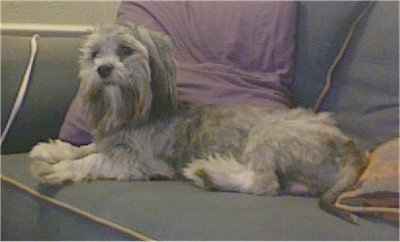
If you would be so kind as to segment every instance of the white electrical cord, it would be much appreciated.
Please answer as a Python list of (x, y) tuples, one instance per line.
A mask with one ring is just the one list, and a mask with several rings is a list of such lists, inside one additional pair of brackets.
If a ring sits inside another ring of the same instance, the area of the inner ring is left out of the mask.
[(21, 106), (24, 99), (30, 78), (32, 70), (33, 65), (37, 55), (38, 49), (37, 39), (39, 38), (39, 34), (36, 34), (32, 36), (31, 41), (31, 51), (28, 65), (26, 69), (15, 101), (9, 118), (5, 127), (1, 134), (0, 147), (1, 147), (13, 122)]

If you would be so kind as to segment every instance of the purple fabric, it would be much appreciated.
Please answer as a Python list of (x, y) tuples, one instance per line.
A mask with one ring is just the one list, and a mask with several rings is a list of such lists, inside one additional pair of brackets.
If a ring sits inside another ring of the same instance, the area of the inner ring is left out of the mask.
[[(125, 1), (121, 3), (117, 17), (117, 22), (124, 22), (128, 21), (169, 35), (172, 41), (176, 60), (178, 61), (177, 83), (178, 87), (178, 97), (182, 102), (198, 104), (207, 104), (220, 103), (261, 105), (276, 108), (286, 108), (291, 106), (288, 92), (286, 87), (292, 83), (293, 58), (295, 42), (296, 2), (221, 2), (199, 1), (154, 1), (132, 2)], [(83, 121), (78, 102), (76, 97), (70, 108), (60, 132), (60, 138), (75, 144), (82, 144), (90, 140), (89, 132)]]
[(65, 117), (65, 119), (60, 129), (59, 136), (61, 140), (69, 142), (76, 145), (82, 145), (86, 144), (91, 143), (92, 139), (89, 128), (83, 119), (84, 115), (81, 108), (79, 96), (75, 97), (70, 106)]
[(295, 45), (296, 2), (233, 2), (187, 1), (159, 2), (155, 1), (135, 2), (122, 2), (118, 11), (117, 22), (123, 22), (128, 21), (169, 35), (172, 40), (176, 58), (179, 63), (177, 78), (178, 90), (178, 96), (181, 101), (199, 104), (222, 103), (245, 103), (265, 106), (282, 107), (291, 106), (286, 88), (292, 81), (293, 54)]

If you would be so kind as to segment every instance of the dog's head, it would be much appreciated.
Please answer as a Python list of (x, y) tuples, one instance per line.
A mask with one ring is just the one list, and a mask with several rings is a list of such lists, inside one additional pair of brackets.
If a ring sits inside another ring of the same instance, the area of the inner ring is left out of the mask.
[(176, 88), (175, 75), (176, 69), (172, 51), (171, 43), (168, 37), (156, 32), (129, 24), (122, 25), (109, 25), (98, 28), (89, 36), (81, 49), (82, 54), (80, 58), (80, 71), (79, 75), (81, 82), (80, 91), (89, 125), (98, 130), (106, 131), (126, 125), (145, 123), (148, 119), (168, 115), (176, 106)]

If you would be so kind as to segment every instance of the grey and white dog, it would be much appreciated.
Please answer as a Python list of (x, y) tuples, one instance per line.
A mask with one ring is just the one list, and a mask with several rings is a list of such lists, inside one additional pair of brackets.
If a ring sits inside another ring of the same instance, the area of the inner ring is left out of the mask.
[(198, 186), (212, 190), (230, 191), (260, 195), (293, 194), (305, 192), (310, 195), (320, 196), (320, 205), (324, 210), (353, 222), (357, 217), (335, 207), (334, 203), (339, 195), (353, 186), (363, 168), (363, 161), (353, 142), (337, 128), (329, 113), (316, 114), (307, 109), (275, 110), (251, 106), (186, 106), (178, 104), (176, 100), (175, 65), (170, 40), (160, 33), (127, 24), (101, 27), (88, 37), (81, 50), (80, 67), (80, 86), (79, 93), (84, 111), (87, 115), (86, 120), (93, 130), (94, 143), (79, 148), (59, 140), (36, 144), (29, 156), (36, 161), (31, 166), (31, 173), (43, 183), (51, 185), (95, 179), (139, 180), (160, 179), (175, 179), (182, 175)]

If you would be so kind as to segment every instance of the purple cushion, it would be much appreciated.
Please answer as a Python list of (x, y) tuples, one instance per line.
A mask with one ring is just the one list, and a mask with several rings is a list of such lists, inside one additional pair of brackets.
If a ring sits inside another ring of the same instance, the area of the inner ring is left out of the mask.
[(59, 137), (61, 140), (69, 142), (76, 145), (82, 145), (90, 143), (92, 141), (92, 137), (90, 133), (90, 130), (83, 119), (84, 115), (81, 108), (80, 101), (77, 95), (73, 100), (68, 110), (63, 123), (60, 130)]
[[(229, 103), (242, 103), (280, 108), (291, 107), (287, 87), (292, 82), (293, 56), (295, 45), (296, 2), (249, 2), (167, 1), (163, 2), (151, 1), (135, 2), (127, 1), (121, 3), (116, 20), (121, 23), (128, 21), (169, 35), (173, 44), (175, 57), (178, 62), (177, 82), (178, 88), (178, 97), (182, 102), (198, 104)], [(75, 143), (83, 141), (72, 137), (76, 137), (77, 133), (85, 129), (77, 110), (78, 103), (74, 101), (68, 113), (60, 134), (60, 138)]]

